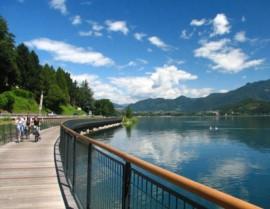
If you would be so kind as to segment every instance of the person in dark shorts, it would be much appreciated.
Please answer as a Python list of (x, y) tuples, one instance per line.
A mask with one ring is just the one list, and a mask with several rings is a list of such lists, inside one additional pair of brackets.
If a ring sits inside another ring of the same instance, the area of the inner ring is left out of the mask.
[(33, 131), (35, 138), (36, 143), (40, 138), (41, 140), (40, 133), (40, 120), (36, 115), (33, 121)]
[(26, 138), (29, 139), (30, 135), (31, 121), (31, 117), (27, 115), (26, 120)]

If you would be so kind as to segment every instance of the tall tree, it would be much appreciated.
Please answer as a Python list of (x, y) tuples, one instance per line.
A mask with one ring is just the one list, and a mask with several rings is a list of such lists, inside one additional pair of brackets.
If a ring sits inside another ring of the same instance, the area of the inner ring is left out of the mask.
[(108, 99), (100, 99), (95, 101), (95, 105), (94, 114), (99, 115), (107, 116), (111, 116), (115, 114), (116, 111), (115, 110), (112, 102)]
[(20, 76), (18, 80), (18, 82), (19, 86), (25, 89), (29, 90), (33, 92), (37, 99), (40, 95), (41, 88), (41, 84), (40, 75), (41, 67), (39, 63), (39, 59), (36, 53), (33, 51), (30, 52), (28, 48), (24, 44), (20, 44), (17, 48), (17, 65), (20, 71)]
[(49, 90), (52, 85), (57, 83), (56, 81), (56, 77), (54, 68), (53, 67), (48, 65), (49, 64), (46, 64), (42, 67), (40, 75), (41, 87), (40, 87), (44, 94), (47, 95)]
[(94, 108), (94, 104), (93, 93), (89, 86), (87, 81), (83, 81), (80, 86), (77, 90), (76, 99), (77, 97), (77, 105), (83, 109), (84, 111), (88, 112)]
[(67, 84), (69, 97), (69, 101), (72, 105), (76, 105), (76, 94), (78, 87), (78, 86), (77, 82), (72, 80), (70, 73), (66, 72), (65, 73), (65, 79)]
[(18, 78), (18, 74), (19, 74), (16, 63), (16, 53), (14, 43), (14, 35), (9, 32), (7, 23), (6, 22), (3, 17), (0, 16), (0, 73), (0, 90), (1, 92), (5, 90), (10, 88), (11, 86), (15, 85)]
[(19, 86), (24, 88), (26, 86), (24, 86), (27, 80), (28, 80), (27, 77), (29, 55), (30, 53), (28, 47), (23, 44), (21, 44), (17, 46), (17, 56), (16, 60), (17, 62), (17, 66), (20, 71), (20, 76), (18, 80), (18, 84)]
[(70, 98), (69, 100), (69, 95), (67, 82), (65, 74), (65, 72), (62, 68), (58, 68), (56, 72), (56, 78), (57, 84), (60, 88), (62, 92), (63, 96), (65, 99), (65, 103), (69, 102)]
[(47, 96), (45, 98), (45, 105), (50, 109), (56, 112), (57, 113), (61, 113), (61, 109), (60, 106), (65, 103), (65, 99), (59, 86), (55, 84), (54, 84), (49, 88)]

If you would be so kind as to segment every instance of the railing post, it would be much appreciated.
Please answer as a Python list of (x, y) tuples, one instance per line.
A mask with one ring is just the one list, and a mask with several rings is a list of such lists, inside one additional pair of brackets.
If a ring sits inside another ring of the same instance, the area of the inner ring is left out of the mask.
[(12, 123), (9, 123), (9, 131), (10, 135), (9, 142), (13, 141), (12, 140)]
[(90, 209), (91, 199), (91, 174), (92, 158), (92, 145), (93, 144), (89, 143), (88, 148), (88, 161), (87, 176), (87, 209)]
[(64, 166), (65, 174), (67, 177), (67, 173), (68, 165), (67, 166), (68, 159), (68, 146), (69, 136), (67, 133), (64, 138), (64, 143), (65, 141), (64, 146), (65, 144), (64, 149)]
[(122, 194), (122, 209), (129, 209), (130, 207), (130, 195), (131, 179), (131, 164), (128, 162), (126, 162), (123, 169), (123, 177)]
[(4, 145), (6, 142), (6, 133), (5, 126), (7, 125), (3, 124), (3, 131), (4, 141)]
[(73, 194), (75, 190), (76, 176), (76, 139), (74, 135), (73, 140), (73, 166), (72, 170), (73, 168), (73, 173), (72, 186), (72, 190)]

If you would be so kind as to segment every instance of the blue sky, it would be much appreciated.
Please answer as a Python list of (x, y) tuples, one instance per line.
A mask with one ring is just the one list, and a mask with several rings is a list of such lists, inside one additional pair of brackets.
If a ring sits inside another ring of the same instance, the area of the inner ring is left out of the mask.
[(97, 98), (110, 98), (113, 102), (122, 104), (134, 102), (146, 98), (175, 98), (182, 95), (193, 97), (205, 96), (213, 92), (224, 92), (241, 86), (246, 83), (270, 78), (269, 52), (270, 44), (270, 30), (269, 26), (270, 12), (270, 1), (222, 0), (189, 1), (143, 0), (130, 1), (86, 0), (0, 0), (0, 13), (8, 22), (10, 30), (16, 37), (16, 44), (23, 42), (36, 51), (42, 64), (48, 63), (56, 67), (60, 66), (72, 74), (73, 79), (80, 81), (87, 79)]

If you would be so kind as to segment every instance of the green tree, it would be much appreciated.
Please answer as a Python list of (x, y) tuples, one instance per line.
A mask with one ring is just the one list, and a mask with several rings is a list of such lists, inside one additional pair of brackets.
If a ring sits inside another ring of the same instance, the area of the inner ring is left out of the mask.
[(36, 53), (33, 51), (30, 52), (28, 48), (24, 44), (20, 44), (17, 48), (17, 65), (20, 71), (20, 76), (18, 80), (18, 85), (23, 88), (29, 90), (33, 92), (36, 98), (40, 97), (41, 87), (41, 81), (40, 79), (41, 67), (39, 63), (39, 59)]
[(41, 86), (40, 87), (44, 94), (45, 95), (47, 95), (49, 90), (52, 85), (56, 85), (57, 84), (56, 79), (55, 71), (53, 67), (52, 67), (47, 64), (45, 64), (42, 68), (41, 70), (40, 77)]
[(115, 114), (116, 112), (114, 108), (113, 103), (108, 99), (99, 99), (101, 100), (96, 100), (95, 103), (95, 107), (94, 114), (99, 115), (107, 116), (111, 116)]
[(56, 72), (56, 79), (57, 83), (60, 88), (65, 99), (65, 103), (69, 102), (70, 101), (69, 96), (67, 81), (66, 79), (65, 72), (62, 68), (58, 68)]
[(76, 104), (76, 93), (78, 86), (77, 82), (72, 80), (70, 74), (71, 73), (65, 72), (64, 73), (64, 74), (68, 90), (69, 100), (68, 102), (73, 105), (75, 106)]
[(14, 35), (9, 32), (7, 23), (6, 22), (3, 17), (0, 16), (0, 73), (0, 92), (2, 92), (8, 89), (16, 84), (18, 77), (19, 74), (18, 69), (16, 63), (16, 53), (14, 43)]
[(0, 95), (0, 109), (2, 109), (6, 110), (10, 112), (12, 111), (12, 107), (15, 101), (14, 98), (11, 93), (7, 91), (8, 92), (5, 92), (1, 94)]
[(79, 88), (77, 88), (76, 99), (76, 104), (80, 107), (86, 112), (90, 112), (88, 111), (93, 110), (94, 104), (93, 93), (90, 87), (89, 86), (87, 81), (83, 81)]
[(133, 117), (133, 113), (131, 108), (130, 107), (129, 105), (126, 109), (125, 116), (128, 118), (132, 118)]
[(18, 84), (20, 87), (24, 87), (24, 85), (27, 80), (27, 78), (28, 64), (29, 55), (30, 53), (28, 49), (24, 44), (19, 44), (17, 48), (17, 55), (16, 60), (17, 66), (20, 72), (20, 76), (18, 80)]
[(60, 105), (64, 104), (65, 103), (65, 99), (59, 86), (55, 84), (54, 84), (49, 88), (47, 96), (45, 98), (45, 105), (50, 109), (57, 113), (61, 113)]

